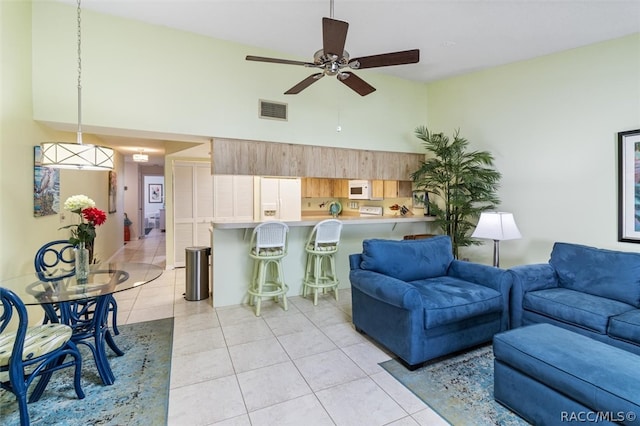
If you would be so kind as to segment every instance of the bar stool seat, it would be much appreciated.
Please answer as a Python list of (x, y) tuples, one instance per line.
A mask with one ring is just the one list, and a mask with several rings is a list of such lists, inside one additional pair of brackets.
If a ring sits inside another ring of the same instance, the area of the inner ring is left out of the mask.
[(264, 297), (273, 297), (276, 302), (282, 297), (282, 306), (284, 310), (288, 310), (286, 294), (289, 287), (285, 284), (281, 260), (287, 255), (287, 237), (289, 228), (285, 223), (277, 221), (269, 221), (256, 226), (252, 234), (249, 256), (254, 260), (253, 272), (248, 290), (249, 304), (256, 307), (255, 312), (256, 316), (260, 316), (261, 302)]
[(312, 290), (314, 295), (314, 305), (317, 305), (319, 289), (324, 293), (328, 290), (333, 290), (336, 301), (338, 300), (338, 289), (339, 281), (337, 277), (335, 263), (335, 255), (338, 250), (342, 226), (342, 222), (336, 219), (327, 219), (316, 224), (311, 232), (305, 245), (305, 250), (307, 254), (303, 286), (303, 297), (307, 296), (308, 291)]

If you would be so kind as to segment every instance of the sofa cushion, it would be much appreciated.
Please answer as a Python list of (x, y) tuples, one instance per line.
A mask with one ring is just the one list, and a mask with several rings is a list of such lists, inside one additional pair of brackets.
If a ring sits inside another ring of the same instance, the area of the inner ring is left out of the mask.
[(428, 239), (416, 240), (396, 240), (368, 239), (363, 241), (362, 261), (360, 267), (365, 270), (370, 270), (405, 281), (410, 281), (446, 275), (449, 265), (453, 259), (451, 241), (448, 236), (439, 236)]
[(420, 294), (424, 308), (424, 321), (426, 329), (456, 322), (473, 317), (490, 313), (501, 312), (503, 308), (502, 295), (496, 290), (477, 284), (450, 277), (438, 277), (409, 283), (416, 288)]
[(608, 331), (608, 334), (612, 337), (620, 339), (640, 345), (640, 310), (633, 310), (617, 316), (610, 319)]
[(606, 335), (609, 318), (635, 309), (633, 306), (614, 300), (564, 288), (555, 288), (529, 292), (524, 295), (523, 308), (561, 321), (597, 332)]
[(630, 304), (636, 307), (640, 307), (640, 254), (607, 250), (567, 243), (555, 243), (551, 254), (550, 263), (556, 271), (559, 281), (559, 286), (582, 292), (613, 299)]
[[(640, 411), (640, 356), (550, 324), (536, 324), (511, 330), (494, 336), (493, 345), (495, 359), (508, 365), (547, 386), (595, 411), (607, 411), (613, 413), (631, 413), (635, 415)], [(527, 398), (527, 394), (520, 397)]]

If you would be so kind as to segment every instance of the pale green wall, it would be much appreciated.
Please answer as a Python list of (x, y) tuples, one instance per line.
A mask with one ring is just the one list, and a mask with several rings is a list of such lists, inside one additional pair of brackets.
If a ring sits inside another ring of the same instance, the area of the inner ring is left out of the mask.
[[(412, 129), (426, 118), (425, 89), (423, 84), (398, 79), (367, 70), (357, 73), (379, 90), (366, 97), (361, 97), (333, 78), (323, 78), (299, 95), (286, 96), (282, 93), (315, 71), (301, 67), (245, 61), (246, 54), (277, 56), (281, 54), (183, 32), (94, 13), (83, 9), (83, 122), (89, 125), (203, 136), (210, 136), (334, 146), (365, 147), (371, 149), (415, 152), (420, 148), (412, 135)], [(36, 2), (33, 11), (34, 87), (34, 117), (42, 121), (73, 122), (75, 115), (74, 81), (75, 73), (75, 11), (73, 7), (53, 2)], [(289, 103), (289, 122), (283, 122), (258, 118), (258, 99)], [(339, 122), (343, 132), (335, 132)]]
[[(640, 128), (640, 34), (631, 36), (429, 84), (428, 88), (429, 130), (451, 134), (458, 128), (471, 142), (473, 148), (490, 150), (495, 156), (497, 167), (503, 175), (500, 196), (502, 201), (501, 210), (513, 212), (523, 236), (522, 240), (501, 243), (501, 258), (503, 266), (523, 263), (547, 261), (554, 241), (565, 241), (629, 251), (640, 251), (640, 245), (617, 242), (617, 132)], [(492, 251), (489, 243), (482, 248), (469, 249), (466, 254), (473, 258), (484, 257), (488, 264)]]
[[(67, 221), (61, 222), (59, 216), (33, 217), (33, 147), (43, 141), (56, 140), (75, 142), (75, 133), (54, 132), (32, 120), (31, 58), (31, 2), (23, 1), (0, 2), (1, 44), (2, 63), (0, 76), (2, 88), (0, 127), (0, 249), (0, 279), (7, 278), (33, 271), (33, 257), (37, 248), (48, 241), (68, 237), (68, 232), (57, 229), (71, 222), (71, 215), (67, 214)], [(107, 172), (93, 172), (61, 171), (61, 203), (70, 195), (82, 193), (94, 199), (100, 208), (107, 210), (108, 180)], [(122, 207), (117, 213), (108, 215), (107, 223), (98, 229), (97, 254), (103, 260), (115, 252), (121, 245), (120, 239), (107, 237), (107, 235), (122, 235)], [(121, 170), (121, 159), (118, 155), (116, 171)], [(87, 137), (86, 142), (100, 142), (95, 138)], [(122, 198), (118, 204), (122, 206)]]

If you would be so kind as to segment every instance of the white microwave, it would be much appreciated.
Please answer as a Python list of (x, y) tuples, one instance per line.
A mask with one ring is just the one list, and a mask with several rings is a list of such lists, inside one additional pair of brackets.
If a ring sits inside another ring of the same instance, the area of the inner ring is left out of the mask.
[(362, 200), (369, 200), (371, 197), (371, 182), (367, 180), (349, 180), (349, 199)]

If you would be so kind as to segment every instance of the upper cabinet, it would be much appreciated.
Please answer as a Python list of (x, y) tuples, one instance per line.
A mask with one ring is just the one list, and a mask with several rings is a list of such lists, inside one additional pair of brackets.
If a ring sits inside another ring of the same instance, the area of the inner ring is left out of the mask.
[(214, 139), (212, 143), (212, 174), (279, 176), (350, 179), (388, 180), (409, 181), (411, 173), (419, 168), (424, 158), (424, 154), (375, 151), (255, 141), (228, 139)]

